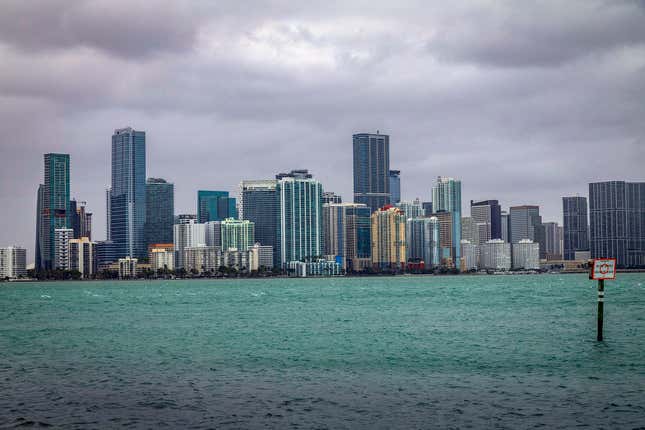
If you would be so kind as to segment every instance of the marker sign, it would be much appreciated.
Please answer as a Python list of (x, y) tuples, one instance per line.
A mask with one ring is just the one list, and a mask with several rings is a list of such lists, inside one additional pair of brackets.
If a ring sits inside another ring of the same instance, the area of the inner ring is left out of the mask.
[(593, 265), (591, 271), (592, 279), (597, 280), (611, 280), (615, 279), (616, 275), (616, 259), (610, 258), (608, 259), (597, 259), (593, 260)]

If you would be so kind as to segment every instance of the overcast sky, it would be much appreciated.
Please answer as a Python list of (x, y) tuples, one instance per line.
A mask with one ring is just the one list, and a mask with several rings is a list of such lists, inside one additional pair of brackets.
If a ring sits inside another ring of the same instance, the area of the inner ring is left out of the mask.
[(325, 1), (318, 4), (293, 1), (167, 1), (3, 0), (0, 4), (0, 202), (2, 221), (0, 245), (18, 244), (28, 248), (29, 261), (33, 261), (36, 192), (43, 175), (43, 152), (62, 152), (71, 154), (72, 197), (86, 201), (94, 216), (94, 239), (105, 238), (104, 188), (110, 183), (110, 141), (114, 129), (129, 126), (147, 132), (147, 176), (162, 177), (175, 183), (175, 213), (195, 213), (197, 188), (236, 191), (239, 180), (270, 178), (279, 171), (307, 167), (327, 189), (341, 194), (347, 202), (352, 198), (352, 133), (381, 131), (390, 135), (391, 168), (401, 170), (402, 198), (430, 200), (430, 188), (438, 175), (461, 178), (464, 209), (470, 199), (499, 199), (504, 208), (517, 204), (540, 204), (545, 221), (561, 221), (561, 195), (587, 195), (587, 182), (610, 179), (645, 180), (645, 1), (500, 1), (436, 2)]

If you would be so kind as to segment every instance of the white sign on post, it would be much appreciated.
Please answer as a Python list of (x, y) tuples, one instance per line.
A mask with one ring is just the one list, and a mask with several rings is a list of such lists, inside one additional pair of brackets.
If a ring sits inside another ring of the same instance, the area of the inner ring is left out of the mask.
[(616, 259), (612, 258), (608, 258), (604, 259), (593, 259), (593, 266), (591, 271), (592, 279), (597, 280), (611, 280), (615, 279), (616, 275)]

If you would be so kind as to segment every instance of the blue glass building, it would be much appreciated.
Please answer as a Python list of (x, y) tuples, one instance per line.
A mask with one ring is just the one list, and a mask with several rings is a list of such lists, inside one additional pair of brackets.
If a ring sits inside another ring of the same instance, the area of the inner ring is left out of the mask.
[(459, 260), (461, 256), (460, 241), (461, 243), (461, 215), (462, 211), (461, 204), (461, 181), (446, 177), (440, 176), (432, 189), (433, 201), (433, 208), (434, 212), (447, 212), (451, 213), (452, 220), (452, 254), (454, 266), (459, 267)]
[(401, 195), (400, 174), (400, 170), (389, 170), (389, 185), (391, 197), (390, 201), (392, 205), (401, 202)]
[(173, 243), (174, 203), (174, 185), (161, 178), (149, 178), (146, 182), (146, 212), (145, 233), (146, 249), (153, 244), (166, 244)]
[(373, 212), (391, 202), (390, 188), (389, 135), (382, 135), (377, 132), (377, 134), (362, 133), (353, 135), (353, 156), (354, 202), (366, 204)]
[(228, 196), (230, 194), (226, 191), (219, 191), (199, 190), (197, 198), (197, 218), (199, 223), (203, 223), (211, 221), (221, 221), (227, 218), (233, 218), (237, 219), (238, 215), (236, 205), (236, 199)]
[(587, 198), (579, 196), (562, 197), (563, 207), (563, 258), (566, 260), (575, 260), (575, 251), (589, 251), (589, 234), (588, 221)]
[(146, 218), (146, 136), (144, 131), (136, 131), (128, 127), (121, 129), (116, 129), (112, 137), (112, 162), (111, 169), (112, 175), (110, 197), (110, 239), (112, 240), (117, 257), (126, 257), (147, 258), (147, 253), (144, 230)]

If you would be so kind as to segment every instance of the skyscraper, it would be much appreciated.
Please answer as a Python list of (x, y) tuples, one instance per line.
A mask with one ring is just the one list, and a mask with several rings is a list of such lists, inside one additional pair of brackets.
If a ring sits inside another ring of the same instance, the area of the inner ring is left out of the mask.
[(510, 242), (510, 229), (509, 214), (505, 211), (501, 211), (501, 218), (500, 216), (501, 222), (501, 239), (505, 242)]
[(44, 182), (39, 189), (38, 196), (39, 204), (37, 205), (39, 210), (37, 222), (40, 226), (37, 239), (36, 260), (39, 264), (38, 269), (45, 270), (54, 268), (55, 248), (55, 230), (59, 228), (67, 228), (71, 226), (70, 211), (70, 158), (68, 154), (61, 154), (49, 153), (44, 155)]
[(423, 208), (422, 204), (418, 198), (413, 201), (401, 201), (395, 204), (395, 206), (402, 210), (407, 218), (415, 218), (425, 216), (425, 211)]
[(587, 210), (587, 198), (578, 196), (562, 197), (563, 207), (563, 241), (564, 253), (563, 258), (566, 260), (575, 260), (575, 251), (589, 251), (589, 234)]
[(323, 204), (330, 203), (335, 203), (337, 204), (342, 203), (342, 196), (338, 195), (331, 191), (324, 191), (323, 194), (322, 200)]
[(450, 212), (452, 216), (452, 255), (454, 264), (458, 264), (460, 256), (461, 228), (461, 181), (452, 178), (438, 176), (436, 184), (432, 187), (433, 203), (433, 209), (435, 213), (442, 212)]
[(368, 267), (371, 246), (370, 239), (370, 210), (365, 204), (353, 203), (325, 203), (323, 207), (323, 220), (324, 244), (323, 251), (324, 255), (339, 261), (343, 269), (349, 271), (358, 271)]
[(394, 204), (401, 202), (401, 193), (400, 174), (400, 170), (389, 170), (389, 184), (391, 196), (391, 203)]
[(70, 211), (71, 227), (74, 232), (74, 238), (79, 239), (77, 238), (85, 237), (91, 240), (92, 220), (92, 213), (86, 212), (86, 202), (78, 202), (73, 198), (70, 202)]
[(217, 191), (199, 190), (198, 193), (197, 218), (199, 223), (204, 223), (210, 221), (221, 221), (227, 218), (238, 218), (236, 203), (236, 199), (228, 196), (230, 194), (226, 191)]
[(221, 222), (221, 243), (222, 251), (226, 251), (230, 249), (236, 249), (240, 251), (247, 251), (255, 242), (254, 228), (255, 226), (253, 222), (248, 220), (240, 220), (232, 218), (227, 218)]
[(488, 225), (489, 234), (488, 235), (490, 239), (502, 239), (501, 208), (497, 200), (488, 200), (476, 202), (471, 199), (470, 206), (471, 216), (476, 223), (487, 223)]
[(165, 244), (172, 243), (173, 239), (174, 209), (174, 184), (170, 183), (163, 179), (157, 178), (149, 178), (146, 182), (146, 220), (144, 229), (145, 235), (146, 249), (153, 244)]
[(112, 151), (110, 205), (110, 238), (114, 244), (118, 257), (126, 257), (147, 258), (147, 253), (144, 228), (146, 219), (146, 136), (144, 131), (136, 131), (129, 127), (115, 130), (112, 139)]
[(196, 223), (194, 220), (189, 220), (185, 223), (173, 225), (173, 240), (175, 255), (175, 268), (184, 268), (184, 248), (192, 248), (206, 245), (206, 237), (205, 224)]
[(545, 252), (547, 260), (558, 260), (562, 259), (562, 238), (563, 230), (561, 226), (559, 226), (557, 222), (547, 222), (543, 224), (545, 232)]
[(277, 251), (277, 267), (283, 267), (291, 261), (300, 261), (322, 256), (323, 248), (322, 199), (323, 188), (321, 183), (316, 180), (305, 170), (295, 170), (287, 174), (283, 173), (276, 176), (277, 181), (276, 188), (278, 207), (277, 237), (276, 241)]
[(389, 135), (382, 135), (377, 132), (377, 134), (362, 133), (353, 135), (353, 165), (354, 187), (354, 202), (366, 204), (372, 212), (390, 203), (390, 183), (389, 174), (390, 170), (389, 153)]
[(0, 278), (17, 278), (26, 275), (26, 250), (21, 247), (12, 246), (0, 248)]
[(408, 218), (406, 222), (406, 245), (407, 261), (411, 261), (422, 260), (426, 267), (431, 267), (438, 266), (440, 262), (439, 239), (439, 220), (435, 217), (420, 217), (416, 218)]
[(386, 205), (373, 213), (371, 217), (372, 249), (371, 256), (373, 266), (380, 269), (385, 269), (390, 268), (397, 269), (401, 269), (405, 266), (406, 258), (406, 239), (405, 235), (406, 227), (406, 219), (404, 213), (399, 209), (390, 205)]
[(539, 213), (539, 206), (529, 205), (524, 205), (522, 206), (518, 206), (510, 207), (510, 213), (509, 217), (510, 227), (510, 243), (517, 243), (523, 239), (530, 239), (537, 242), (536, 230), (541, 224), (541, 217)]
[(618, 267), (645, 267), (645, 182), (635, 183), (620, 181), (589, 183), (590, 240), (591, 258), (616, 258)]
[(263, 245), (272, 247), (274, 254), (274, 261), (278, 262), (276, 241), (277, 235), (277, 224), (279, 216), (278, 207), (278, 200), (276, 192), (276, 187), (277, 181), (273, 179), (271, 180), (245, 180), (240, 183), (240, 218), (254, 222), (255, 226), (255, 240)]

